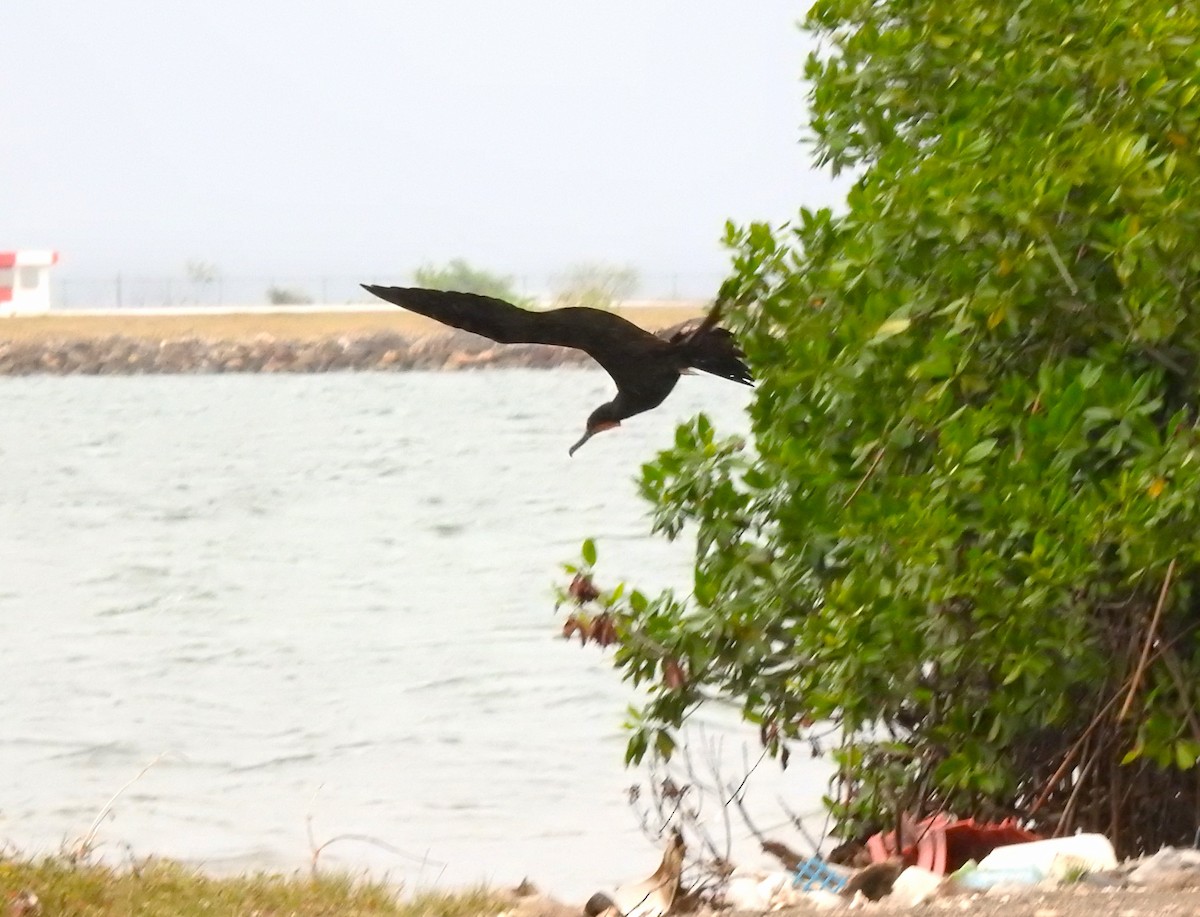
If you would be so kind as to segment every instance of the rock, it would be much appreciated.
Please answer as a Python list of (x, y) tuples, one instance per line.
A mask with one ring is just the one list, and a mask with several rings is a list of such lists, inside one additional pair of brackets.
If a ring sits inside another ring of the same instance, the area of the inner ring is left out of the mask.
[(736, 910), (755, 911), (761, 912), (770, 910), (782, 903), (779, 899), (784, 889), (792, 887), (793, 875), (789, 872), (771, 872), (735, 870), (728, 880), (723, 903)]
[(362, 370), (457, 369), (488, 367), (520, 367), (539, 368), (588, 364), (587, 355), (569, 348), (522, 344), (500, 346), (484, 338), (462, 332), (444, 333), (410, 340), (390, 331), (313, 340), (284, 340), (262, 332), (246, 339), (210, 340), (192, 336), (155, 342), (119, 336), (78, 339), (56, 339), (30, 342), (0, 341), (0, 374), (13, 375), (43, 374), (109, 374), (263, 372), (319, 372), (350, 369)]
[(1200, 850), (1167, 847), (1152, 856), (1139, 860), (1128, 873), (1128, 881), (1134, 885), (1159, 889), (1183, 889), (1200, 887)]
[(903, 906), (916, 906), (936, 896), (943, 882), (943, 877), (929, 870), (914, 865), (904, 869), (894, 881), (889, 902)]
[(832, 910), (846, 908), (850, 905), (849, 901), (838, 893), (823, 889), (819, 889), (804, 893), (802, 900), (819, 910)]
[(615, 909), (616, 905), (610, 897), (602, 892), (597, 892), (585, 903), (584, 912), (588, 917), (597, 917), (610, 909)]
[(27, 889), (17, 893), (9, 892), (9, 917), (38, 917), (42, 912), (40, 898), (32, 891)]
[(508, 909), (501, 911), (497, 917), (578, 917), (581, 913), (578, 907), (571, 906), (543, 894), (535, 892), (531, 894), (516, 896), (517, 900)]

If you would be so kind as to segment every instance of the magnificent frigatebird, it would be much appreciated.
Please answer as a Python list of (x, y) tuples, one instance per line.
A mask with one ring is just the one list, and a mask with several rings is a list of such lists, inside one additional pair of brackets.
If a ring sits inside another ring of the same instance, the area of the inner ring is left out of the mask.
[(571, 307), (537, 311), (526, 310), (499, 299), (478, 294), (417, 288), (387, 287), (363, 284), (364, 289), (387, 301), (440, 322), (503, 343), (536, 343), (569, 347), (584, 351), (605, 369), (617, 384), (617, 397), (595, 409), (587, 419), (585, 435), (569, 449), (570, 456), (595, 434), (618, 426), (622, 420), (658, 406), (669, 395), (681, 374), (693, 368), (747, 385), (753, 380), (731, 332), (716, 326), (721, 306), (718, 302), (700, 323), (685, 323), (657, 336), (610, 312), (586, 307)]

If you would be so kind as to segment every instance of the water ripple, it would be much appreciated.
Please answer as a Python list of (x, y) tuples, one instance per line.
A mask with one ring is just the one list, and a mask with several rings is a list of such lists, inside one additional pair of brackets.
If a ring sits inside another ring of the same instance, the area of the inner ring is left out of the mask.
[[(99, 833), (104, 848), (174, 856), (212, 868), (299, 868), (307, 864), (306, 821), (311, 815), (319, 836), (363, 833), (449, 863), (443, 882), (514, 881), (529, 873), (565, 894), (585, 893), (640, 873), (657, 857), (624, 803), (621, 723), (630, 697), (602, 654), (560, 642), (551, 588), (586, 536), (597, 535), (604, 572), (652, 588), (689, 585), (689, 545), (650, 539), (634, 481), (641, 463), (672, 441), (675, 422), (703, 405), (721, 429), (744, 425), (745, 390), (717, 381), (684, 380), (663, 408), (640, 416), (567, 458), (582, 420), (612, 389), (604, 373), (569, 370), (269, 376), (39, 377), (1, 379), (0, 557), (6, 558), (0, 602), (0, 643), (6, 651), (6, 690), (0, 697), (0, 803), (6, 838), (26, 851), (49, 850), (85, 832), (106, 800), (136, 777)], [(437, 876), (365, 845), (345, 845), (330, 861), (433, 881)], [(824, 774), (794, 763), (788, 772), (795, 809), (809, 809), (824, 787)]]

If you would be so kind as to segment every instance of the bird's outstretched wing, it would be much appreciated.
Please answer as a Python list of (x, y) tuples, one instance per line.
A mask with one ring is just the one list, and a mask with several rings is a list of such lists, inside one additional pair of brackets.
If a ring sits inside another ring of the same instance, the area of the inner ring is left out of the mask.
[(364, 289), (389, 302), (447, 325), (504, 343), (555, 343), (541, 340), (547, 336), (544, 322), (538, 320), (538, 315), (499, 299), (478, 294), (417, 288), (389, 287), (363, 284)]
[(579, 349), (589, 354), (622, 385), (625, 375), (635, 368), (624, 356), (642, 347), (662, 345), (652, 334), (611, 312), (583, 307), (555, 309), (540, 312), (523, 309), (499, 299), (478, 294), (417, 288), (387, 287), (363, 284), (366, 290), (389, 302), (456, 328), (484, 336), (500, 343), (532, 343), (556, 345)]

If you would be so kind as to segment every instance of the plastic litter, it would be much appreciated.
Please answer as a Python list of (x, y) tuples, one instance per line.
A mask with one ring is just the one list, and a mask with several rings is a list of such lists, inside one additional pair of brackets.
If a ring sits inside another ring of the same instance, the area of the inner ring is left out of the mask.
[(973, 819), (954, 819), (942, 812), (918, 822), (906, 815), (902, 818), (899, 843), (895, 831), (878, 833), (867, 840), (867, 848), (873, 862), (880, 862), (895, 856), (901, 856), (907, 864), (920, 866), (940, 875), (953, 872), (970, 860), (980, 860), (998, 846), (1037, 841), (1038, 836), (1021, 828), (1011, 818), (998, 823), (977, 822)]
[(793, 885), (805, 891), (822, 890), (838, 892), (844, 888), (848, 879), (847, 875), (833, 867), (820, 857), (813, 856), (797, 865)]
[(1114, 849), (1107, 838), (1099, 834), (1079, 834), (1071, 836), (997, 847), (978, 862), (979, 871), (1006, 871), (1037, 870), (1042, 878), (1066, 878), (1073, 872), (1101, 872), (1117, 868), (1117, 861)]
[(1165, 888), (1181, 888), (1200, 887), (1200, 850), (1183, 848), (1165, 847), (1151, 857), (1144, 858), (1128, 873), (1128, 880), (1135, 885)]
[(1024, 886), (1037, 885), (1045, 879), (1045, 875), (1037, 868), (1029, 866), (1001, 869), (984, 869), (972, 860), (951, 875), (954, 884), (957, 888), (976, 891), (984, 891), (1001, 886)]

